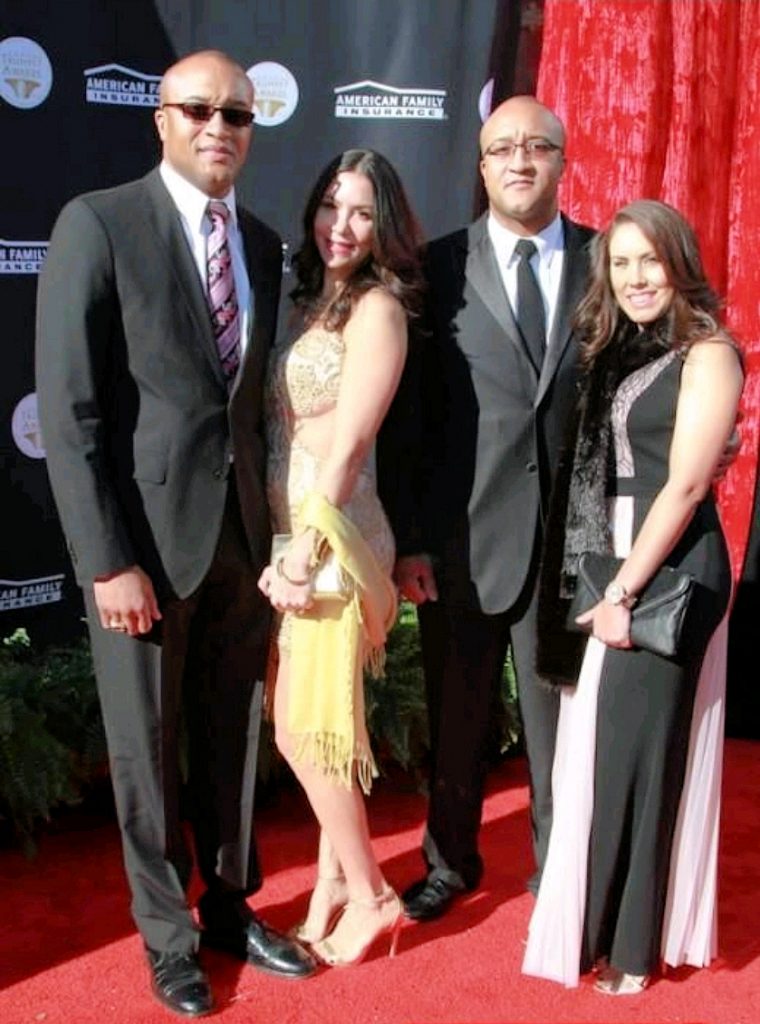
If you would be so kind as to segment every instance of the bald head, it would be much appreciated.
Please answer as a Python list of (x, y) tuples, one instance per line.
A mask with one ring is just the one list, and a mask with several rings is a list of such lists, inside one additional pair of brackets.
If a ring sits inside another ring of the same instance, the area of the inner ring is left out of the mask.
[(563, 123), (552, 110), (532, 97), (533, 96), (512, 96), (493, 110), (483, 125), (480, 134), (480, 151), (482, 155), (491, 143), (512, 126), (526, 122), (536, 127), (541, 127), (543, 136), (564, 150), (565, 144), (565, 131)]
[(208, 74), (212, 69), (225, 70), (238, 79), (245, 90), (250, 93), (250, 102), (247, 109), (252, 109), (253, 99), (253, 86), (242, 67), (222, 51), (209, 49), (187, 55), (168, 68), (162, 77), (159, 89), (160, 103), (172, 102), (172, 96), (182, 89), (187, 80), (194, 84), (198, 76)]
[(565, 132), (562, 123), (555, 113), (531, 96), (517, 96), (509, 99), (498, 106), (484, 123), (480, 132), (481, 171), (491, 214), (508, 229), (523, 236), (536, 235), (553, 220), (558, 210), (558, 186), (565, 164), (564, 158)]
[(254, 89), (243, 68), (224, 53), (214, 50), (205, 50), (184, 57), (165, 72), (160, 85), (160, 107), (155, 113), (155, 121), (162, 144), (164, 161), (193, 185), (211, 198), (223, 198), (229, 193), (246, 158), (252, 133), (250, 124), (241, 123), (230, 111), (252, 111), (254, 99)]

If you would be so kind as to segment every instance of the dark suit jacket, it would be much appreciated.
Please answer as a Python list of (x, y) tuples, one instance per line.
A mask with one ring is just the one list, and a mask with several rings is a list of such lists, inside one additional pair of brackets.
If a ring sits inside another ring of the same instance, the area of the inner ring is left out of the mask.
[(95, 577), (137, 562), (148, 572), (159, 594), (189, 595), (203, 578), (212, 559), (221, 524), (234, 451), (234, 468), (254, 569), (268, 559), (269, 528), (263, 481), (262, 380), (275, 329), (281, 272), (281, 247), (278, 235), (244, 210), (238, 211), (254, 305), (252, 328), (241, 372), (228, 399), (202, 286), (175, 206), (156, 169), (142, 179), (74, 199), (63, 210), (55, 226), (39, 286), (37, 317), (37, 386), (50, 478), (80, 584), (89, 585)]
[(575, 397), (577, 349), (571, 330), (571, 316), (584, 288), (588, 269), (587, 246), (593, 232), (564, 218), (565, 253), (559, 303), (540, 380), (527, 354), (502, 282), (484, 216), (470, 226), (431, 243), (427, 256), (429, 336), (424, 341), (421, 367), (422, 449), (416, 530), (422, 549), (436, 555), (438, 584), (447, 599), (493, 614), (509, 610), (520, 596), (531, 573), (540, 524), (564, 432)]

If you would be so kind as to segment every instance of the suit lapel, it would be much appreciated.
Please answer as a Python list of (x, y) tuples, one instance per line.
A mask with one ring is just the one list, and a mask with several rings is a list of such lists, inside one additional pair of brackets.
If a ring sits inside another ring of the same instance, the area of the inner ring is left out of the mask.
[[(246, 265), (250, 284), (249, 315), (249, 334), (245, 348), (243, 371), (245, 367), (245, 362), (249, 360), (254, 347), (258, 342), (258, 324), (261, 322), (259, 304), (264, 293), (264, 268), (261, 257), (261, 248), (255, 244), (255, 233), (243, 220), (242, 216), (238, 210), (238, 225), (242, 239)], [(242, 371), (238, 376), (236, 384), (242, 376)]]
[(207, 357), (214, 376), (226, 391), (226, 385), (217, 348), (212, 329), (208, 306), (196, 265), (186, 239), (179, 214), (158, 173), (155, 169), (144, 179), (151, 199), (153, 217), (158, 244), (164, 251), (171, 274), (196, 328), (192, 335), (192, 341), (200, 345)]
[(572, 222), (563, 216), (564, 242), (564, 259), (557, 308), (536, 395), (536, 406), (541, 402), (552, 380), (571, 338), (573, 315), (586, 287), (588, 270), (588, 233), (582, 231)]
[(255, 220), (238, 209), (238, 226), (242, 240), (250, 286), (249, 315), (249, 332), (243, 355), (243, 361), (231, 392), (231, 400), (240, 388), (249, 370), (260, 364), (261, 358), (266, 359), (268, 350), (269, 327), (267, 323), (267, 311), (271, 304), (271, 276), (262, 257), (262, 248), (258, 242), (258, 230)]
[(502, 329), (511, 344), (517, 349), (522, 364), (530, 375), (534, 385), (537, 377), (535, 369), (527, 353), (504, 287), (493, 247), (486, 228), (487, 214), (485, 214), (470, 226), (468, 233), (468, 247), (465, 271), (466, 277), (485, 305)]
[(250, 213), (245, 220), (242, 212), (238, 209), (238, 223), (241, 234), (252, 293), (261, 288), (263, 281), (264, 269), (260, 246), (255, 245), (255, 224), (249, 224), (252, 219)]

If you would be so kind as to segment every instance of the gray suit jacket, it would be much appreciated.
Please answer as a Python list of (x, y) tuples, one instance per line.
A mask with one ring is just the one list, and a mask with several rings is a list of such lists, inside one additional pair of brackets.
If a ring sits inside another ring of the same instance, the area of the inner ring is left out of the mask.
[(593, 232), (564, 218), (565, 256), (559, 303), (544, 365), (538, 380), (509, 305), (487, 230), (485, 215), (468, 227), (431, 243), (427, 257), (429, 334), (422, 344), (421, 392), (422, 420), (422, 469), (419, 475), (417, 534), (421, 549), (437, 555), (437, 577), (446, 599), (493, 614), (508, 610), (517, 601), (535, 567), (535, 550), (563, 435), (575, 397), (577, 350), (571, 329), (571, 317), (584, 288), (588, 269), (587, 247)]
[(189, 595), (204, 577), (213, 556), (224, 509), (230, 471), (234, 468), (254, 570), (268, 559), (269, 527), (263, 480), (262, 385), (266, 359), (274, 337), (281, 276), (281, 249), (278, 235), (244, 210), (238, 210), (254, 304), (251, 336), (233, 394), (228, 398), (201, 283), (176, 209), (156, 169), (143, 178), (115, 188), (78, 197), (65, 206), (55, 226), (39, 285), (37, 316), (37, 382), (41, 422), (51, 482), (79, 582), (87, 586), (95, 577), (137, 562), (149, 573), (159, 594)]

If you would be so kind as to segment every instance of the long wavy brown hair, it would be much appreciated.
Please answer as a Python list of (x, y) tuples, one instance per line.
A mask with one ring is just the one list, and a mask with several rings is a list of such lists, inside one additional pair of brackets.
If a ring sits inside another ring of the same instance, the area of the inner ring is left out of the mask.
[(713, 339), (732, 340), (719, 321), (720, 302), (706, 278), (695, 233), (689, 224), (676, 209), (660, 201), (641, 199), (626, 205), (615, 214), (607, 229), (596, 236), (591, 245), (591, 266), (589, 287), (576, 312), (575, 327), (581, 340), (581, 357), (586, 368), (590, 368), (603, 350), (618, 336), (630, 336), (630, 323), (615, 299), (610, 282), (610, 240), (616, 228), (625, 223), (634, 223), (651, 243), (665, 270), (668, 282), (674, 290), (673, 301), (664, 316), (661, 335), (668, 346), (686, 350), (696, 341)]
[[(374, 287), (382, 287), (400, 301), (410, 319), (418, 317), (422, 305), (423, 279), (420, 257), (422, 235), (397, 172), (388, 160), (378, 152), (367, 149), (350, 149), (336, 156), (321, 172), (307, 202), (303, 218), (303, 242), (292, 260), (298, 282), (289, 295), (298, 309), (308, 321), (320, 317), (328, 329), (339, 330), (345, 325), (358, 298)], [(358, 267), (337, 294), (325, 307), (322, 295), (324, 265), (314, 238), (315, 215), (325, 194), (340, 172), (351, 171), (365, 175), (372, 182), (374, 198), (373, 219), (374, 228), (372, 249), (366, 260)]]

